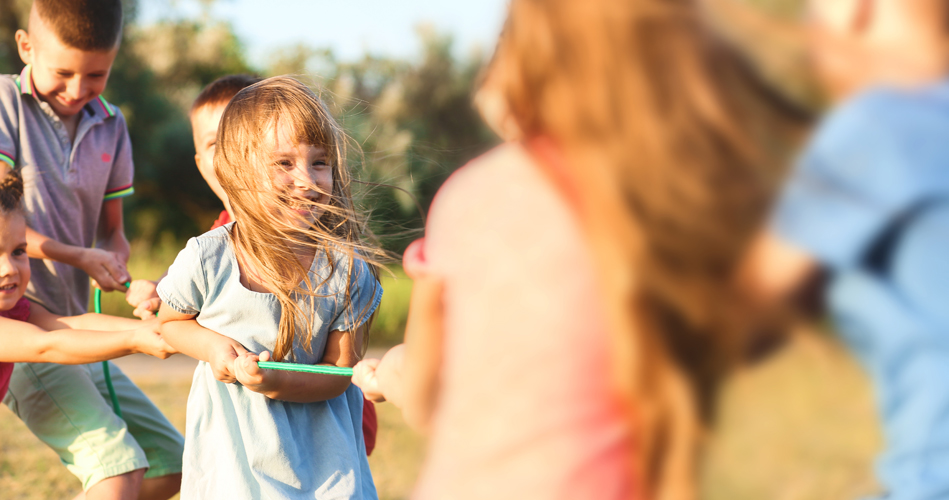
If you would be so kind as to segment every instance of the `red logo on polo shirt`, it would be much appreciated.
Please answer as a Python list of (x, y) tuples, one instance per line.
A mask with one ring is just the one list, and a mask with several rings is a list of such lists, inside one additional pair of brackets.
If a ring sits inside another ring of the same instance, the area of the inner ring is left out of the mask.
[(111, 161), (112, 158), (110, 154), (106, 153), (103, 153), (101, 157), (101, 159), (102, 161), (107, 163)]

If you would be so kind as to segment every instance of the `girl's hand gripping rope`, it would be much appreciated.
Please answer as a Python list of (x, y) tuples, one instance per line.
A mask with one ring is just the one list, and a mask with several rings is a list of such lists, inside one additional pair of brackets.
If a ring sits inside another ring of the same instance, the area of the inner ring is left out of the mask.
[(220, 342), (216, 344), (208, 362), (210, 365), (215, 379), (225, 383), (233, 383), (238, 381), (235, 372), (235, 362), (239, 357), (248, 352), (241, 344), (231, 339), (222, 336)]
[(278, 380), (284, 376), (281, 371), (261, 369), (258, 365), (258, 361), (271, 361), (271, 354), (267, 351), (263, 351), (259, 356), (249, 352), (243, 353), (234, 363), (234, 369), (237, 380), (246, 388), (252, 391), (266, 395), (271, 394), (278, 386)]

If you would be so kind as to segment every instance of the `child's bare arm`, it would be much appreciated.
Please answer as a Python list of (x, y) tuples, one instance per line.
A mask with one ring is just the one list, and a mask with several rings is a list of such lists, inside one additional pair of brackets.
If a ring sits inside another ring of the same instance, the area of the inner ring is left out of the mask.
[(248, 352), (239, 342), (201, 326), (194, 319), (197, 315), (189, 315), (180, 313), (163, 303), (159, 311), (158, 320), (161, 325), (161, 334), (170, 345), (178, 351), (189, 356), (209, 363), (216, 379), (226, 383), (232, 383), (236, 381), (234, 374), (234, 361), (242, 354)]
[(812, 283), (821, 275), (821, 265), (809, 254), (785, 242), (772, 233), (764, 233), (753, 242), (739, 269), (738, 284), (742, 292), (756, 305), (764, 309), (796, 306), (800, 302), (801, 294), (807, 291)]
[(443, 281), (429, 276), (417, 276), (414, 281), (405, 338), (405, 351), (402, 371), (404, 380), (403, 387), (404, 402), (402, 407), (403, 417), (410, 426), (421, 431), (427, 430), (440, 390), (440, 375), (442, 367), (444, 338)]
[(94, 248), (86, 248), (64, 244), (39, 233), (27, 227), (27, 253), (32, 258), (53, 260), (64, 263), (82, 270), (88, 274), (99, 286), (108, 291), (124, 289), (123, 283), (129, 281), (129, 276), (124, 264), (117, 255), (107, 250)]
[(360, 386), (372, 401), (387, 400), (402, 409), (404, 418), (409, 425), (420, 431), (426, 431), (436, 403), (440, 385), (440, 373), (442, 365), (443, 329), (442, 280), (417, 275), (413, 288), (408, 320), (405, 335), (405, 343), (389, 350), (382, 360), (367, 360), (359, 363), (354, 370), (353, 382)]
[(749, 335), (744, 354), (746, 361), (756, 361), (768, 356), (785, 342), (790, 325), (802, 317), (816, 317), (823, 309), (823, 283), (824, 273), (819, 263), (809, 254), (783, 241), (774, 234), (763, 233), (754, 241), (739, 268), (737, 278), (737, 290), (744, 306), (748, 308), (743, 310), (742, 317)]
[(404, 406), (403, 386), (404, 382), (404, 377), (402, 372), (404, 364), (403, 360), (404, 356), (405, 343), (390, 348), (381, 359), (365, 359), (359, 362), (354, 368), (353, 383), (361, 388), (365, 397), (371, 401), (379, 403), (388, 401), (400, 409)]
[[(5, 346), (0, 352), (0, 361), (9, 362), (32, 362), (66, 364), (83, 364), (112, 359), (135, 353), (144, 353), (164, 359), (175, 353), (163, 340), (159, 334), (157, 321), (145, 322), (136, 321), (137, 328), (110, 332), (67, 329), (58, 329), (49, 331), (33, 323), (0, 318), (0, 341)], [(39, 322), (50, 323), (41, 318)]]
[[(264, 352), (259, 356), (249, 353), (242, 356), (235, 364), (236, 377), (246, 388), (262, 394), (271, 399), (305, 403), (329, 400), (343, 394), (350, 384), (350, 378), (337, 376), (261, 369), (257, 366), (257, 360), (266, 361), (270, 360), (270, 352)], [(361, 358), (354, 347), (361, 344), (366, 333), (364, 324), (353, 332), (334, 331), (329, 334), (325, 352), (320, 364), (344, 367), (353, 367)]]
[[(121, 197), (103, 202), (102, 209), (98, 226), (97, 239), (100, 243), (100, 247), (117, 255), (124, 267), (127, 263), (130, 255), (130, 246), (125, 236), (123, 218), (123, 203)], [(128, 280), (120, 282), (123, 284)]]
[(60, 316), (52, 313), (39, 304), (31, 303), (31, 313), (29, 322), (48, 331), (63, 329), (94, 330), (103, 331), (120, 331), (133, 330), (142, 326), (142, 320), (125, 318), (102, 314), (90, 313), (74, 316)]

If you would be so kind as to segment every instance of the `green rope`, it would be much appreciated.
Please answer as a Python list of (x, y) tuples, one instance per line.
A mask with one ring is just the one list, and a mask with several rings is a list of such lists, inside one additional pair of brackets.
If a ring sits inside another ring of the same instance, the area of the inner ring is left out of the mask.
[[(266, 361), (259, 361), (258, 366), (263, 369), (271, 369), (289, 371), (353, 377), (353, 368), (322, 365), (312, 365)], [(106, 383), (115, 413), (121, 418), (122, 415), (118, 399), (113, 386), (108, 365), (108, 361), (103, 361), (103, 370)], [(94, 308), (96, 313), (101, 313), (101, 289), (95, 289), (94, 296)], [(127, 283), (124, 285), (128, 286), (131, 284)]]
[[(123, 417), (118, 399), (111, 379), (108, 361), (103, 361), (102, 364), (104, 377), (115, 414), (121, 418)], [(94, 312), (101, 315), (101, 296), (102, 292), (100, 289), (96, 288), (94, 292)], [(126, 287), (130, 286), (130, 283), (125, 283)]]
[(311, 373), (353, 377), (353, 369), (348, 367), (342, 367), (322, 365), (313, 365), (266, 361), (258, 361), (258, 367), (265, 369), (272, 369), (288, 371)]

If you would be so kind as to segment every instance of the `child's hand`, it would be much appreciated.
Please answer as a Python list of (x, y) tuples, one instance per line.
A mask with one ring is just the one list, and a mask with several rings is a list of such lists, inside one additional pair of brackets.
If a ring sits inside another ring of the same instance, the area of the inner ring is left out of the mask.
[(214, 377), (218, 380), (225, 383), (233, 383), (237, 381), (235, 374), (235, 363), (237, 359), (243, 355), (248, 353), (241, 344), (228, 338), (229, 342), (221, 342), (211, 355), (209, 361)]
[(386, 401), (384, 394), (379, 385), (379, 381), (377, 377), (377, 369), (380, 363), (380, 359), (373, 359), (369, 358), (361, 361), (356, 364), (353, 371), (352, 383), (360, 388), (367, 399), (377, 403)]
[(157, 293), (157, 282), (141, 279), (132, 281), (126, 293), (126, 299), (129, 304), (135, 308), (132, 314), (141, 319), (146, 320), (154, 317), (161, 305), (161, 301)]
[(156, 319), (143, 322), (142, 326), (136, 329), (133, 334), (135, 346), (134, 350), (138, 352), (147, 354), (161, 359), (165, 359), (178, 352), (164, 341), (160, 333), (160, 322)]
[(93, 285), (105, 292), (118, 291), (124, 291), (124, 284), (131, 279), (124, 263), (118, 254), (97, 248), (88, 248), (83, 250), (77, 267), (88, 274), (93, 281)]
[(234, 363), (234, 369), (237, 380), (246, 388), (252, 391), (266, 395), (275, 388), (277, 380), (280, 376), (280, 372), (273, 370), (266, 370), (259, 368), (257, 361), (267, 361), (271, 360), (271, 356), (268, 351), (264, 351), (258, 356), (250, 352), (246, 352), (239, 357)]

